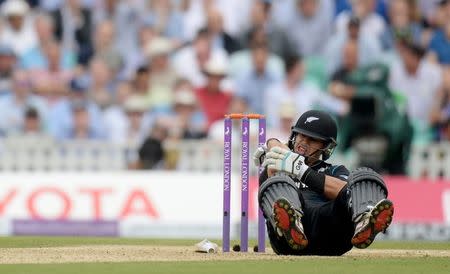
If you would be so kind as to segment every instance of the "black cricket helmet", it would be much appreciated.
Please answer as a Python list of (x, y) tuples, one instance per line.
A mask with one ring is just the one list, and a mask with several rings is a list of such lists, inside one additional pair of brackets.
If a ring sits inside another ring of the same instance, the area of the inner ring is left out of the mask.
[(322, 151), (322, 160), (327, 160), (332, 154), (337, 144), (336, 140), (337, 138), (337, 125), (334, 119), (327, 113), (323, 111), (315, 110), (311, 110), (303, 113), (299, 118), (296, 123), (291, 129), (291, 134), (289, 142), (289, 146), (292, 150), (294, 147), (294, 143), (296, 135), (300, 133), (304, 135), (325, 142), (325, 147)]

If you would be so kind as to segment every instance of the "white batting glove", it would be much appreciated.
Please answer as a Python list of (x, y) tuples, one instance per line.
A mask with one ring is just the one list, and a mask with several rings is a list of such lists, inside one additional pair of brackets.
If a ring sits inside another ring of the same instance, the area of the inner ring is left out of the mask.
[(267, 150), (267, 146), (265, 145), (261, 146), (260, 145), (254, 153), (252, 157), (253, 161), (256, 167), (257, 166), (262, 166), (262, 165), (264, 161)]
[(269, 170), (274, 170), (286, 172), (292, 174), (298, 178), (301, 179), (304, 174), (309, 167), (304, 163), (305, 159), (304, 157), (287, 149), (279, 147), (273, 147), (266, 155), (265, 160), (263, 164), (264, 167), (267, 166)]

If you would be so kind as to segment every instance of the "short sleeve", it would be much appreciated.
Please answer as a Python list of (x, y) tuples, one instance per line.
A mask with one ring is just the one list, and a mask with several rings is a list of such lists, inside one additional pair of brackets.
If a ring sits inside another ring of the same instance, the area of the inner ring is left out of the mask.
[(346, 181), (348, 180), (349, 172), (349, 171), (346, 167), (342, 165), (336, 166), (332, 165), (334, 166), (330, 166), (330, 167), (326, 173), (326, 175), (327, 175), (337, 178), (341, 180)]

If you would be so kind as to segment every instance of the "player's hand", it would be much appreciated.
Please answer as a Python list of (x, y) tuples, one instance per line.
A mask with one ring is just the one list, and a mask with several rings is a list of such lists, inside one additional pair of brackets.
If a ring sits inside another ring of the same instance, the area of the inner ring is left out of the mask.
[(259, 146), (255, 152), (254, 153), (252, 157), (253, 161), (255, 165), (256, 166), (260, 166), (263, 164), (267, 150), (267, 149), (266, 145), (262, 145), (264, 146)]
[(263, 165), (264, 167), (267, 166), (268, 170), (273, 170), (286, 172), (292, 174), (298, 178), (302, 178), (303, 175), (308, 168), (308, 166), (304, 163), (305, 159), (304, 157), (287, 149), (279, 147), (273, 147), (266, 155)]

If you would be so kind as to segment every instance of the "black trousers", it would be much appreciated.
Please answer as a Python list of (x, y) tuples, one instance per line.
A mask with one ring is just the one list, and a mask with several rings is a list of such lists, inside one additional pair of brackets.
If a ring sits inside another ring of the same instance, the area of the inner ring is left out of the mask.
[(290, 248), (284, 238), (278, 236), (271, 224), (267, 223), (268, 235), (273, 249), (277, 254), (286, 255), (311, 255), (338, 256), (347, 252), (352, 248), (351, 239), (354, 233), (354, 225), (348, 205), (348, 200), (350, 196), (345, 185), (335, 200), (327, 200), (321, 195), (309, 189), (299, 189), (299, 198), (302, 204), (304, 215), (302, 218), (302, 223), (304, 227), (305, 233), (309, 241), (308, 245), (305, 249), (297, 251)]

